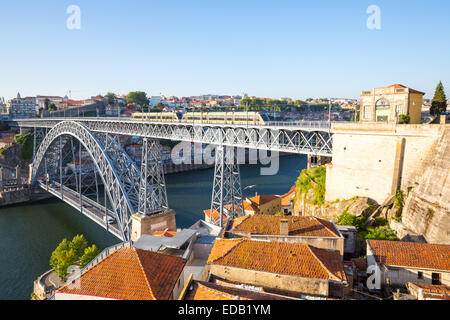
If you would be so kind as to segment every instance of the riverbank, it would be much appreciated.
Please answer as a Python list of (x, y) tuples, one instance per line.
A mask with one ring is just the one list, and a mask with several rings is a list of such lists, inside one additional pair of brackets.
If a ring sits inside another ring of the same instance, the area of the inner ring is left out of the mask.
[[(96, 243), (100, 250), (120, 242), (117, 238), (65, 203), (55, 198), (24, 205), (16, 205), (0, 209), (0, 270), (0, 282), (2, 286), (0, 293), (0, 299), (30, 299), (34, 281), (41, 275), (49, 270), (49, 262), (51, 253), (64, 238), (70, 239), (79, 234), (84, 234), (89, 241)], [(214, 169), (207, 169), (165, 176), (170, 207), (177, 212), (176, 220), (178, 228), (188, 227), (204, 217), (202, 210), (210, 206), (212, 184), (214, 173)], [(276, 176), (260, 176), (261, 165), (241, 165), (241, 176), (242, 186), (257, 185), (252, 189), (244, 190), (244, 197), (254, 196), (255, 192), (259, 194), (285, 194), (295, 182), (301, 170), (306, 168), (306, 156), (298, 155), (280, 157), (280, 170)]]

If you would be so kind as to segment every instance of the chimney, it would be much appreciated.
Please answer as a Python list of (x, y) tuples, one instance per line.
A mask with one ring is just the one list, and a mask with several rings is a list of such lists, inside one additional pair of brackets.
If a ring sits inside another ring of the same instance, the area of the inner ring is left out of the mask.
[(289, 220), (284, 218), (282, 219), (280, 219), (280, 235), (283, 236), (288, 236), (289, 234)]

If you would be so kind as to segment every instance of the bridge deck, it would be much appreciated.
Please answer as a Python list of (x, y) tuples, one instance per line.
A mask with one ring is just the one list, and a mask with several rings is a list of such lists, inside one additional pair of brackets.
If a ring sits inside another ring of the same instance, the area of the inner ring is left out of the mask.
[(163, 139), (232, 147), (267, 150), (282, 152), (326, 156), (330, 156), (332, 152), (332, 134), (329, 123), (325, 122), (269, 122), (264, 125), (249, 124), (186, 122), (182, 121), (166, 122), (139, 120), (135, 120), (128, 118), (46, 118), (42, 119), (17, 119), (12, 122), (21, 128), (52, 128), (62, 122), (72, 122), (81, 124), (92, 132), (145, 137), (155, 139)]
[[(120, 239), (123, 240), (122, 233), (121, 235), (120, 229), (116, 222), (112, 224), (107, 224), (104, 219), (105, 215), (105, 208), (101, 205), (92, 200), (85, 196), (81, 196), (81, 206), (80, 203), (80, 195), (75, 191), (65, 186), (61, 189), (59, 183), (55, 182), (51, 182), (50, 184), (46, 184), (42, 182), (38, 182), (39, 186), (68, 204), (86, 216), (113, 234)], [(110, 216), (114, 217), (114, 213), (110, 210), (107, 210)]]

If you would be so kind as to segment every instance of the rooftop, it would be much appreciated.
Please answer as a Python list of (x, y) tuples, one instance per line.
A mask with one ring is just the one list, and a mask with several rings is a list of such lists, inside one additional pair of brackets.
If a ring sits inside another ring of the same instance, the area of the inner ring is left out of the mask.
[(430, 298), (441, 299), (450, 300), (450, 286), (442, 285), (438, 285), (419, 283), (408, 282), (406, 285), (407, 285), (408, 289), (412, 288), (417, 290), (418, 289), (422, 290), (424, 298)]
[(214, 283), (198, 281), (193, 281), (191, 284), (185, 297), (185, 300), (273, 300), (290, 299), (287, 297), (283, 297), (258, 291), (248, 290), (241, 288), (226, 286), (219, 285)]
[(420, 243), (393, 241), (369, 240), (367, 242), (369, 247), (371, 247), (376, 259), (377, 263), (393, 266), (397, 266), (430, 269), (450, 271), (450, 245), (444, 245)]
[(289, 230), (289, 236), (301, 236), (324, 237), (339, 237), (340, 235), (331, 222), (315, 217), (293, 216), (256, 215), (248, 215), (234, 220), (229, 232), (240, 232), (258, 235), (280, 235), (280, 220), (284, 219), (288, 220)]
[(143, 250), (135, 248), (121, 248), (110, 255), (105, 259), (81, 275), (79, 283), (79, 288), (70, 288), (66, 285), (59, 289), (56, 293), (84, 295), (123, 300), (166, 300), (170, 298), (174, 287), (187, 261), (178, 257)]
[(274, 195), (258, 195), (247, 199), (258, 206), (263, 205), (272, 201), (276, 199), (278, 199), (281, 197)]
[(242, 239), (216, 239), (207, 262), (209, 265), (220, 265), (267, 272), (281, 274), (320, 279), (331, 279), (341, 281), (346, 281), (344, 269), (339, 251), (334, 251), (316, 248), (305, 243), (299, 244), (294, 244), (282, 242), (276, 242), (258, 241)]

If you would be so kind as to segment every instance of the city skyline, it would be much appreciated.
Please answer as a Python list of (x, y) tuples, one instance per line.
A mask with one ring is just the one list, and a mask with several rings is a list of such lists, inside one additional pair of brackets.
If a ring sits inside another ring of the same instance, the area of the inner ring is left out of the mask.
[[(49, 95), (66, 95), (70, 89), (75, 100), (109, 92), (122, 93), (138, 90), (145, 91), (150, 95), (185, 96), (208, 94), (236, 95), (244, 92), (259, 97), (306, 99), (319, 97), (358, 98), (361, 91), (397, 83), (426, 92), (425, 98), (432, 98), (436, 85), (441, 80), (446, 87), (450, 82), (448, 74), (450, 45), (440, 39), (450, 28), (445, 23), (445, 15), (450, 5), (444, 1), (429, 2), (415, 1), (391, 3), (387, 1), (349, 3), (338, 5), (327, 0), (328, 10), (324, 11), (324, 4), (288, 1), (281, 5), (265, 1), (240, 3), (233, 1), (218, 4), (201, 1), (187, 4), (180, 2), (165, 3), (153, 2), (129, 6), (124, 2), (60, 1), (46, 4), (17, 1), (0, 4), (1, 11), (8, 13), (0, 23), (4, 49), (0, 51), (0, 58), (3, 62), (0, 97), (14, 98), (19, 91), (22, 96)], [(381, 30), (370, 30), (366, 24), (370, 16), (366, 10), (373, 4), (380, 8)], [(80, 30), (69, 30), (65, 24), (71, 15), (66, 11), (71, 4), (80, 7)]]

